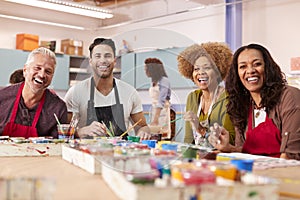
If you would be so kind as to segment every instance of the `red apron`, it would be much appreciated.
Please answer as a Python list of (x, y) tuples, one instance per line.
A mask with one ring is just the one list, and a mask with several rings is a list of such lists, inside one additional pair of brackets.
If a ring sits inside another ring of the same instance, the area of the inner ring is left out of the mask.
[(3, 132), (3, 136), (18, 137), (22, 137), (26, 138), (33, 137), (38, 137), (38, 133), (36, 127), (45, 99), (45, 93), (44, 93), (40, 103), (39, 104), (36, 112), (31, 126), (27, 126), (15, 123), (15, 119), (16, 117), (21, 96), (24, 85), (24, 82), (20, 87), (17, 94), (15, 102), (13, 107), (11, 116), (10, 120), (5, 126)]
[(246, 137), (245, 142), (243, 146), (242, 152), (247, 153), (259, 155), (262, 155), (274, 157), (280, 157), (280, 156), (281, 134), (279, 130), (270, 118), (266, 114), (266, 118), (265, 122), (260, 123), (257, 127), (253, 128), (252, 124), (253, 120), (253, 112), (251, 106), (249, 110), (248, 121), (248, 130), (246, 133)]

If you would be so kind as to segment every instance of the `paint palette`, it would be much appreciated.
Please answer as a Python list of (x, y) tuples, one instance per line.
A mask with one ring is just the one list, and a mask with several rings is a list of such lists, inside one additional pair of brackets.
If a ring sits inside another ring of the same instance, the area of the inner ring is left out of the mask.
[(27, 139), (25, 143), (24, 140), (16, 139), (17, 142), (13, 141), (1, 141), (0, 144), (0, 156), (60, 156), (61, 154), (61, 143), (32, 143), (28, 140)]

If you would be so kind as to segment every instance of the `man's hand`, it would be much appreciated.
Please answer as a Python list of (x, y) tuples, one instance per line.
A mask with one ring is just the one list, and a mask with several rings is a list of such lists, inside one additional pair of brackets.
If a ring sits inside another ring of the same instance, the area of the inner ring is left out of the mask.
[(106, 129), (106, 128), (105, 124), (99, 123), (101, 122), (94, 121), (88, 126), (83, 127), (78, 130), (78, 136), (81, 138), (83, 138), (87, 136), (93, 137), (96, 136), (107, 136)]

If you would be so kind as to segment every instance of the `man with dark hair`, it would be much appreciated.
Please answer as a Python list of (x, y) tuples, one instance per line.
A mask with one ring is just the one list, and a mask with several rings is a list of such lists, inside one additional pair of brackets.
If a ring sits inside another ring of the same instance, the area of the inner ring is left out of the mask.
[(89, 46), (90, 55), (89, 62), (93, 72), (93, 76), (80, 82), (69, 89), (65, 97), (65, 99), (69, 112), (78, 112), (80, 117), (79, 122), (78, 136), (80, 137), (107, 136), (108, 131), (113, 133), (115, 136), (119, 136), (127, 130), (129, 126), (129, 122), (137, 123), (136, 129), (137, 135), (144, 139), (150, 138), (150, 131), (146, 123), (142, 108), (141, 100), (137, 92), (133, 87), (126, 83), (113, 77), (113, 71), (116, 61), (116, 49), (114, 41), (110, 39), (100, 38), (96, 38), (93, 43)]

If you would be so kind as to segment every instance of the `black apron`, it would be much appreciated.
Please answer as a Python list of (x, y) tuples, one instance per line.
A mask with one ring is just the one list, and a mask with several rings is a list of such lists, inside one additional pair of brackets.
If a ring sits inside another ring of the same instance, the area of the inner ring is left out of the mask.
[(91, 78), (90, 97), (90, 98), (88, 102), (87, 115), (87, 124), (85, 125), (90, 125), (93, 121), (104, 122), (107, 127), (116, 135), (114, 136), (120, 136), (124, 131), (125, 133), (126, 129), (124, 118), (124, 114), (123, 105), (121, 104), (120, 103), (118, 91), (115, 81), (115, 79), (113, 79), (113, 85), (115, 96), (116, 104), (110, 106), (98, 107), (94, 107), (94, 93), (95, 85), (93, 77)]

